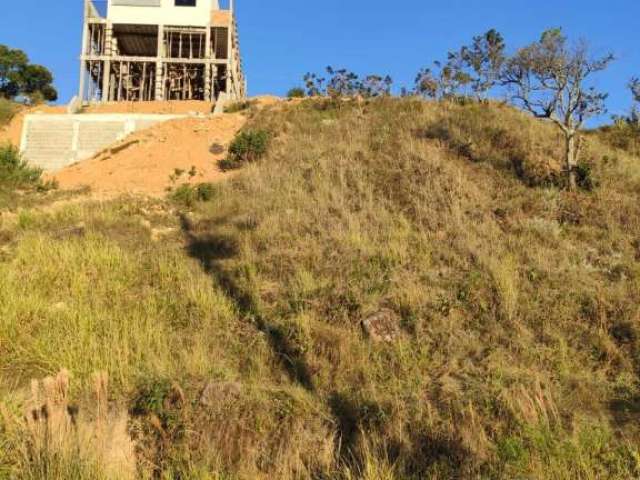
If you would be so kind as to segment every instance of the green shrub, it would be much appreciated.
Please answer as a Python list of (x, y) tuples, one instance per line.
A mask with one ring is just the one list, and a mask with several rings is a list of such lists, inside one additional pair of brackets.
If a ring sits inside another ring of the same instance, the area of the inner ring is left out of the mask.
[(16, 187), (39, 184), (42, 172), (40, 169), (30, 167), (22, 158), (17, 148), (9, 144), (0, 147), (0, 184)]
[(247, 130), (238, 134), (230, 146), (227, 158), (218, 163), (223, 170), (229, 170), (238, 168), (247, 163), (251, 163), (256, 161), (263, 157), (266, 153), (268, 148), (270, 137), (268, 132), (264, 130)]
[(294, 87), (288, 91), (287, 96), (289, 99), (296, 98), (303, 98), (306, 96), (305, 91), (303, 88), (299, 87)]
[(186, 184), (182, 185), (172, 192), (170, 197), (174, 202), (182, 204), (189, 207), (194, 205), (197, 202), (204, 202), (209, 201), (214, 198), (217, 192), (217, 188), (214, 184), (208, 183), (202, 183), (197, 185)]
[(581, 162), (576, 166), (577, 182), (579, 187), (584, 190), (589, 191), (593, 191), (598, 185), (598, 183), (594, 176), (593, 166), (587, 162)]

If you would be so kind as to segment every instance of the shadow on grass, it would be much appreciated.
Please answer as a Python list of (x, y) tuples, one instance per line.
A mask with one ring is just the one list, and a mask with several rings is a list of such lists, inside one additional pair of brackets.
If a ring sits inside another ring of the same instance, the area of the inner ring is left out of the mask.
[(216, 228), (224, 224), (224, 219), (209, 224), (207, 233), (196, 233), (193, 223), (186, 215), (180, 214), (180, 220), (181, 228), (186, 240), (186, 251), (189, 256), (199, 261), (204, 271), (215, 279), (225, 293), (233, 302), (241, 315), (255, 324), (259, 331), (263, 332), (269, 340), (271, 347), (290, 378), (308, 390), (313, 392), (314, 388), (311, 372), (305, 358), (291, 342), (283, 328), (265, 319), (260, 310), (259, 301), (250, 289), (242, 285), (237, 275), (224, 266), (224, 262), (237, 257), (238, 253), (237, 241), (233, 236), (215, 233)]
[(377, 446), (375, 451), (367, 452), (377, 458), (385, 458), (390, 464), (394, 465), (403, 478), (432, 478), (434, 471), (442, 473), (444, 478), (453, 479), (462, 479), (471, 478), (470, 467), (474, 461), (473, 455), (461, 442), (454, 433), (444, 434), (420, 428), (417, 432), (407, 431), (404, 439), (400, 440), (388, 431), (388, 423), (391, 407), (366, 398), (334, 392), (329, 399), (329, 405), (336, 422), (338, 433), (335, 440), (337, 459), (340, 464), (348, 465), (358, 471), (365, 471), (367, 459), (362, 441), (376, 437), (385, 438), (383, 444)]

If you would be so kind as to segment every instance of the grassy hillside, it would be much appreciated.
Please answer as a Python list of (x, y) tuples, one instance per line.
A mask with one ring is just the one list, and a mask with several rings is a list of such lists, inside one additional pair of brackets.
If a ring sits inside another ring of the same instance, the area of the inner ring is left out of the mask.
[[(247, 129), (268, 131), (271, 139), (267, 155), (242, 169), (232, 181), (207, 190), (206, 200), (189, 204), (124, 198), (106, 203), (65, 202), (2, 213), (0, 238), (0, 478), (377, 479), (626, 479), (640, 476), (640, 239), (640, 160), (591, 136), (582, 145), (581, 192), (565, 193), (558, 164), (563, 146), (554, 129), (505, 106), (433, 104), (412, 100), (382, 99), (370, 102), (307, 101), (253, 112)], [(29, 382), (63, 370), (69, 371), (38, 386)]]

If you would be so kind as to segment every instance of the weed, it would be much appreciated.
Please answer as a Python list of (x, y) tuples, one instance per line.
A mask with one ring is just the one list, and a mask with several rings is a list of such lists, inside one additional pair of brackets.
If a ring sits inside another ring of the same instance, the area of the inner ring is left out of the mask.
[(241, 101), (235, 102), (225, 106), (224, 111), (226, 113), (234, 113), (243, 112), (250, 109), (254, 106), (254, 102), (249, 100)]
[(0, 147), (0, 185), (4, 185), (16, 188), (31, 185), (35, 185), (39, 183), (41, 177), (42, 171), (39, 169), (31, 167), (22, 159), (20, 153), (17, 148), (9, 144)]
[(227, 158), (220, 162), (220, 165), (223, 170), (237, 169), (248, 163), (255, 162), (264, 156), (267, 152), (271, 135), (266, 130), (246, 130), (239, 133), (230, 145)]
[(287, 98), (291, 99), (296, 98), (304, 98), (306, 95), (304, 88), (299, 87), (295, 87), (290, 89), (287, 93)]
[(217, 194), (219, 190), (214, 184), (208, 183), (201, 183), (196, 185), (184, 184), (171, 192), (170, 197), (173, 201), (188, 207), (192, 207), (197, 202), (206, 202), (212, 200)]

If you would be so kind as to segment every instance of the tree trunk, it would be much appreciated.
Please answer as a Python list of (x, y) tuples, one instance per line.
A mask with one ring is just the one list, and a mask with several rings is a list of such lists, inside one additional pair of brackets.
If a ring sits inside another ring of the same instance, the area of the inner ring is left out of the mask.
[(574, 192), (577, 188), (577, 158), (576, 139), (576, 135), (573, 131), (566, 134), (566, 144), (565, 157), (568, 180), (568, 189)]

